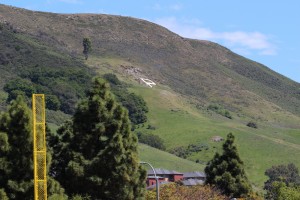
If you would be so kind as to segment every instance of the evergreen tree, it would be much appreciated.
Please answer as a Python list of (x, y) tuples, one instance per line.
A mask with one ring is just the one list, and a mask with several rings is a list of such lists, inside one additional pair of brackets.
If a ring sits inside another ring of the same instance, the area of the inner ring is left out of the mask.
[(1, 185), (5, 190), (9, 199), (33, 199), (33, 152), (32, 150), (33, 146), (32, 142), (31, 119), (30, 111), (27, 106), (24, 102), (22, 97), (18, 96), (16, 100), (12, 101), (7, 113), (3, 113), (0, 118), (1, 123), (0, 128), (2, 132), (0, 138), (2, 144), (0, 149), (4, 153), (0, 153), (2, 162), (0, 171), (1, 171), (0, 175)]
[(88, 56), (92, 49), (91, 44), (91, 42), (89, 38), (83, 38), (83, 53), (85, 56), (86, 61), (88, 58)]
[[(2, 195), (6, 194), (10, 200), (17, 199), (32, 200), (34, 195), (33, 186), (33, 142), (32, 125), (31, 112), (24, 101), (22, 96), (18, 96), (17, 99), (12, 101), (7, 113), (2, 113), (0, 117), (0, 188), (4, 189)], [(62, 195), (66, 198), (63, 194), (64, 190), (60, 186), (55, 180), (49, 178), (48, 185), (50, 189), (49, 196), (56, 193)], [(49, 166), (51, 162), (51, 156), (49, 153), (47, 156)]]
[(247, 178), (243, 167), (243, 163), (240, 158), (236, 147), (234, 144), (234, 137), (232, 133), (227, 134), (227, 139), (223, 145), (223, 155), (216, 153), (214, 157), (208, 164), (205, 169), (205, 171), (207, 178), (206, 183), (215, 185), (221, 189), (227, 195), (234, 197), (240, 197), (245, 196), (251, 192), (251, 187), (249, 182)]
[(98, 78), (95, 78), (92, 87), (88, 93), (88, 98), (79, 104), (72, 122), (67, 122), (59, 129), (57, 138), (52, 139), (53, 148), (56, 156), (52, 171), (64, 187), (69, 195), (73, 196), (77, 194), (83, 196), (88, 195), (93, 199), (120, 199), (125, 200), (142, 198), (144, 193), (146, 172), (141, 167), (138, 162), (137, 146), (138, 142), (136, 137), (130, 130), (130, 124), (127, 111), (118, 104), (117, 104), (110, 91), (109, 84)]

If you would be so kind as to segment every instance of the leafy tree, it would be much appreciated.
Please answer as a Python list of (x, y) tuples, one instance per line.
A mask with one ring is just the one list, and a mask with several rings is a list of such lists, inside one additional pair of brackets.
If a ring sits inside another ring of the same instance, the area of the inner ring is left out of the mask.
[[(2, 113), (0, 117), (0, 188), (4, 189), (9, 199), (22, 199), (26, 200), (33, 199), (33, 147), (32, 140), (33, 142), (32, 125), (31, 114), (29, 109), (24, 101), (22, 96), (18, 96), (17, 99), (12, 101), (6, 113)], [(48, 187), (50, 188), (49, 193), (49, 197), (54, 194), (58, 194), (63, 195), (64, 190), (60, 186), (58, 182), (50, 178), (49, 177)], [(51, 156), (49, 153), (47, 156), (49, 166), (51, 162)]]
[(139, 140), (139, 142), (143, 143), (155, 148), (162, 150), (166, 150), (166, 148), (162, 139), (157, 135), (152, 134), (150, 133), (146, 134), (139, 132), (137, 133)]
[[(265, 183), (264, 185), (264, 189), (267, 190), (266, 198), (269, 199), (274, 199), (278, 198), (278, 190), (283, 187), (291, 187), (289, 188), (300, 186), (300, 180), (299, 171), (297, 167), (292, 163), (291, 163), (287, 165), (282, 165), (272, 166), (271, 168), (267, 169), (265, 173), (269, 178)], [(281, 183), (283, 184), (278, 184)]]
[(89, 38), (83, 38), (83, 53), (85, 56), (86, 61), (88, 58), (88, 56), (92, 49), (91, 42)]
[(47, 95), (46, 98), (46, 108), (50, 109), (51, 110), (55, 110), (55, 111), (59, 109), (61, 105), (61, 103), (57, 96), (53, 95)]
[(126, 95), (120, 97), (120, 100), (123, 106), (127, 108), (129, 113), (129, 117), (132, 123), (136, 125), (139, 124), (145, 123), (147, 120), (147, 118), (146, 113), (148, 112), (148, 108), (145, 101), (144, 101), (142, 97), (138, 96), (133, 93), (130, 93)]
[(1, 138), (2, 142), (1, 150), (4, 150), (4, 154), (1, 154), (1, 158), (4, 162), (4, 166), (2, 166), (1, 172), (1, 183), (0, 187), (4, 188), (7, 194), (10, 199), (33, 199), (33, 179), (32, 142), (31, 119), (30, 111), (20, 95), (16, 100), (12, 101), (7, 113), (3, 113), (0, 118), (1, 123), (0, 130), (2, 131)]
[(5, 189), (0, 189), (0, 199), (3, 200), (9, 200), (4, 190)]
[(7, 102), (11, 102), (13, 100), (17, 98), (17, 96), (23, 96), (26, 102), (27, 98), (27, 97), (25, 93), (25, 92), (18, 90), (13, 90), (9, 92), (8, 95)]
[(89, 90), (87, 99), (83, 100), (78, 106), (72, 121), (67, 122), (57, 131), (57, 137), (53, 137), (51, 141), (54, 150), (55, 160), (51, 171), (65, 188), (70, 197), (76, 195), (83, 196), (88, 195), (93, 199), (138, 199), (142, 198), (144, 193), (146, 172), (141, 167), (138, 162), (137, 145), (137, 138), (130, 130), (130, 124), (126, 110), (117, 103), (111, 94), (109, 84), (98, 78), (94, 79), (92, 88)]
[(121, 86), (122, 86), (122, 83), (115, 74), (109, 73), (108, 74), (104, 74), (103, 77), (104, 79), (108, 81), (111, 85), (112, 87)]
[(235, 197), (240, 197), (248, 195), (251, 191), (251, 187), (249, 182), (247, 178), (243, 167), (243, 163), (238, 154), (237, 148), (234, 144), (234, 135), (231, 133), (229, 133), (225, 142), (223, 145), (223, 154), (216, 153), (214, 157), (208, 164), (205, 169), (205, 174), (206, 172), (207, 178), (206, 183), (215, 185), (222, 190), (223, 190), (224, 194)]
[(146, 113), (148, 112), (148, 108), (146, 104), (146, 103), (142, 97), (137, 95), (133, 93), (129, 93), (126, 87), (126, 84), (120, 81), (115, 74), (108, 73), (110, 74), (104, 74), (103, 77), (106, 80), (111, 84), (112, 90), (112, 91), (116, 97), (117, 101), (119, 102), (128, 110), (129, 114), (129, 118), (133, 125), (137, 125), (145, 123), (147, 119)]
[(300, 187), (289, 187), (283, 182), (277, 181), (275, 181), (271, 183), (272, 186), (268, 192), (268, 194), (272, 194), (272, 196), (267, 196), (266, 199), (279, 200), (299, 200), (300, 198)]

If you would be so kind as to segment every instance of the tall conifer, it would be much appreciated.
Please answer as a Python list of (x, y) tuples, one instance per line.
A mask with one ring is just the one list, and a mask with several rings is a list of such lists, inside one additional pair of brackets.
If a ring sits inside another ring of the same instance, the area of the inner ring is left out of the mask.
[(109, 84), (98, 78), (95, 78), (91, 89), (89, 90), (87, 99), (81, 102), (78, 107), (72, 121), (65, 124), (58, 132), (58, 145), (54, 146), (55, 154), (60, 157), (57, 162), (53, 167), (53, 172), (66, 189), (69, 195), (73, 195), (77, 194), (84, 195), (89, 195), (93, 199), (123, 199), (121, 200), (139, 199), (143, 197), (145, 177), (145, 172), (140, 166), (138, 162), (137, 146), (138, 144), (136, 136), (130, 130), (130, 124), (127, 111), (116, 103), (110, 91)]
[[(0, 188), (2, 188), (2, 197), (6, 193), (9, 199), (13, 200), (14, 199), (32, 200), (34, 195), (33, 184), (33, 145), (32, 122), (30, 110), (24, 101), (22, 96), (18, 96), (17, 99), (12, 101), (7, 112), (1, 114), (0, 117)], [(64, 195), (64, 190), (61, 188), (59, 183), (50, 177), (48, 177), (48, 196), (50, 200), (53, 194), (61, 199), (65, 199), (68, 197)], [(51, 164), (51, 155), (49, 152), (47, 156), (48, 166)]]
[(223, 154), (221, 155), (217, 153), (214, 157), (208, 164), (205, 169), (205, 171), (207, 178), (206, 183), (215, 185), (221, 189), (224, 193), (224, 194), (235, 197), (240, 197), (245, 196), (251, 192), (251, 187), (249, 182), (247, 178), (243, 167), (243, 163), (239, 156), (236, 146), (234, 144), (234, 137), (232, 133), (227, 134), (227, 139), (223, 145)]

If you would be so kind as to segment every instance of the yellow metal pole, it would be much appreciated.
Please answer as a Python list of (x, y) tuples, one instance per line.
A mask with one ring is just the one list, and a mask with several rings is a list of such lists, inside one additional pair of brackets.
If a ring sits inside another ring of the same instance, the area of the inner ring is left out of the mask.
[(45, 110), (45, 99), (44, 94), (33, 94), (32, 99), (33, 122), (33, 135), (34, 169), (34, 200), (47, 200), (47, 183), (46, 160), (46, 143)]

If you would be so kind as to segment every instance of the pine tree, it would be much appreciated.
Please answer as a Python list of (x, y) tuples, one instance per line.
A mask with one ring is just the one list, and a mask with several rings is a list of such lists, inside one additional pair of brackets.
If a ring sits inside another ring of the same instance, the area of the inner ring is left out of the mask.
[(86, 61), (88, 58), (88, 56), (92, 49), (91, 44), (91, 42), (89, 38), (83, 38), (83, 53), (85, 56)]
[(33, 158), (32, 147), (33, 147), (32, 142), (31, 119), (30, 111), (20, 95), (16, 100), (12, 101), (7, 113), (3, 113), (0, 118), (1, 122), (1, 126), (0, 129), (2, 133), (0, 137), (2, 141), (5, 141), (3, 146), (1, 148), (5, 153), (0, 155), (4, 161), (4, 166), (1, 166), (1, 177), (1, 183), (0, 187), (4, 188), (7, 194), (10, 199), (33, 199), (33, 163), (32, 156)]
[(100, 79), (95, 78), (92, 87), (88, 93), (88, 98), (80, 103), (73, 118), (73, 122), (67, 122), (58, 132), (57, 143), (54, 141), (54, 150), (58, 160), (52, 169), (53, 172), (66, 189), (67, 193), (71, 196), (78, 194), (83, 196), (87, 194), (93, 199), (121, 199), (125, 200), (142, 198), (144, 193), (146, 172), (141, 167), (138, 162), (137, 146), (138, 144), (136, 136), (130, 130), (130, 124), (127, 111), (116, 103), (110, 91), (109, 84)]
[(232, 133), (227, 134), (227, 139), (223, 145), (223, 155), (216, 153), (214, 157), (208, 164), (205, 169), (205, 171), (207, 178), (206, 183), (209, 184), (215, 185), (223, 191), (227, 195), (234, 197), (240, 197), (245, 196), (251, 192), (251, 187), (249, 182), (247, 178), (243, 167), (243, 163), (238, 154), (237, 148), (234, 144), (234, 137)]
[[(0, 117), (0, 188), (4, 189), (6, 194), (10, 200), (19, 199), (29, 200), (33, 199), (34, 194), (33, 187), (33, 145), (32, 122), (30, 110), (24, 101), (22, 96), (18, 96), (17, 99), (12, 101), (6, 113), (2, 113)], [(63, 197), (68, 198), (63, 193), (64, 191), (57, 182), (49, 177), (48, 187), (52, 189), (49, 193), (49, 198), (53, 194), (59, 194)], [(49, 166), (51, 162), (51, 156), (49, 153), (47, 156)]]

